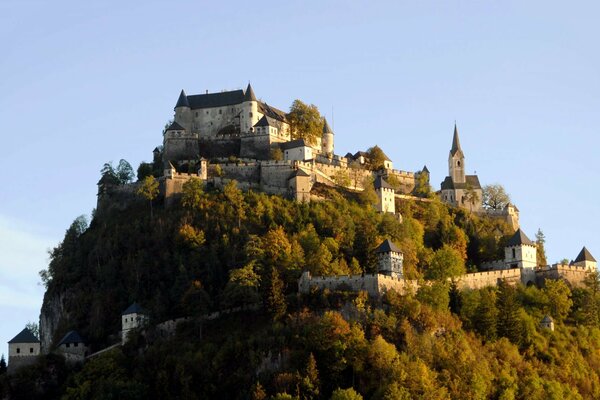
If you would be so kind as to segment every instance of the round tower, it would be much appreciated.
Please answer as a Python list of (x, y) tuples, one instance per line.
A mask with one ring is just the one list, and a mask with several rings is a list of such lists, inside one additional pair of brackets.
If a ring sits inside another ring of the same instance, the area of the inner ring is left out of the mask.
[(240, 120), (240, 127), (242, 132), (250, 132), (252, 127), (257, 123), (259, 119), (258, 110), (258, 102), (250, 84), (249, 83), (245, 92), (244, 97), (244, 101), (242, 107), (242, 112)]
[(183, 127), (189, 132), (191, 132), (192, 122), (192, 114), (188, 99), (183, 89), (182, 90), (179, 97), (175, 107), (174, 108), (175, 113), (174, 118), (174, 122), (176, 122)]
[(334, 134), (328, 124), (326, 119), (324, 119), (323, 130), (322, 140), (321, 145), (321, 152), (328, 155), (332, 155), (334, 151)]

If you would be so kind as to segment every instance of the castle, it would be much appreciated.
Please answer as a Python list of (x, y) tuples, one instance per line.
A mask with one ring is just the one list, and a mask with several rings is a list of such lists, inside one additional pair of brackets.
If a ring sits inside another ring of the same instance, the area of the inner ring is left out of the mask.
[[(597, 269), (597, 262), (585, 246), (570, 265), (557, 264), (544, 266), (537, 266), (537, 246), (519, 228), (506, 244), (505, 251), (505, 258), (488, 265), (488, 271), (470, 273), (453, 278), (459, 289), (478, 289), (490, 286), (496, 286), (501, 279), (513, 284), (535, 285), (542, 286), (547, 279), (554, 280), (562, 279), (574, 286), (581, 286), (587, 274)], [(375, 297), (379, 297), (389, 290), (394, 290), (400, 293), (415, 292), (419, 286), (427, 283), (405, 279), (403, 273), (403, 255), (401, 250), (387, 238), (376, 250), (377, 256), (377, 273), (346, 276), (324, 276), (314, 277), (306, 270), (298, 280), (299, 293), (309, 294), (313, 289), (364, 291)]]

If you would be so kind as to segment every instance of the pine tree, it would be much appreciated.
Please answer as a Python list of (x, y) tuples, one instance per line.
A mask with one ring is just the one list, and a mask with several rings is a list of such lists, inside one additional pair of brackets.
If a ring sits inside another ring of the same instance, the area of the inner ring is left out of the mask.
[(521, 344), (523, 331), (522, 326), (522, 322), (519, 316), (519, 305), (515, 288), (511, 286), (504, 280), (501, 280), (498, 286), (498, 293), (496, 303), (498, 311), (497, 330), (498, 336), (507, 338), (513, 343), (518, 345)]
[(539, 228), (536, 234), (537, 260), (537, 265), (540, 266), (544, 266), (548, 265), (545, 251), (545, 235)]
[(301, 390), (302, 398), (308, 400), (315, 399), (319, 397), (319, 381), (317, 365), (313, 353), (310, 353), (308, 358), (306, 367), (304, 375), (301, 381)]
[(498, 309), (496, 309), (494, 292), (487, 289), (481, 290), (481, 297), (477, 306), (473, 320), (473, 324), (476, 331), (487, 340), (495, 340), (497, 336)]
[(2, 356), (0, 358), (0, 375), (5, 374), (7, 371), (7, 365), (6, 363), (4, 354), (2, 354)]
[(285, 315), (287, 308), (285, 297), (283, 291), (283, 283), (278, 272), (275, 267), (271, 269), (271, 270), (268, 294), (267, 301), (267, 306), (272, 315), (274, 320), (279, 320)]
[(450, 287), (449, 294), (450, 299), (449, 304), (450, 309), (452, 313), (459, 315), (462, 307), (462, 296), (460, 291), (457, 286), (456, 282), (452, 279)]

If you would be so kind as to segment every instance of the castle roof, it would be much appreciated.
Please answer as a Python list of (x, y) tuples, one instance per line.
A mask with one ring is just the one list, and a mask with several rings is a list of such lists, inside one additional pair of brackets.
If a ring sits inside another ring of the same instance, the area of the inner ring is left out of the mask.
[(185, 130), (185, 128), (181, 126), (181, 125), (174, 121), (166, 130), (166, 131), (175, 130)]
[(455, 122), (454, 130), (452, 146), (450, 153), (453, 157), (456, 153), (461, 152), (462, 154), (462, 150), (460, 144), (459, 136), (456, 123)]
[(257, 127), (270, 126), (277, 126), (276, 122), (275, 124), (275, 119), (265, 115), (253, 126)]
[(39, 339), (27, 328), (24, 328), (23, 330), (7, 343), (11, 344), (28, 343), (40, 343)]
[(385, 239), (378, 247), (376, 250), (376, 253), (387, 253), (391, 252), (402, 253), (402, 252), (391, 240), (387, 239)]
[(423, 172), (429, 174), (430, 172), (425, 164), (421, 172)]
[(307, 172), (300, 168), (298, 168), (291, 174), (290, 179), (294, 177), (300, 176), (303, 177), (308, 177), (311, 175), (307, 173)]
[(548, 315), (547, 315), (542, 319), (542, 323), (552, 323), (553, 321), (552, 317)]
[(280, 148), (283, 150), (288, 150), (293, 148), (304, 147), (310, 147), (306, 142), (304, 139), (298, 139), (293, 141), (285, 142), (280, 144)]
[(506, 247), (518, 246), (523, 245), (528, 245), (535, 246), (535, 243), (530, 240), (520, 228), (515, 232), (515, 233), (508, 241), (506, 245)]
[(190, 107), (188, 100), (188, 98), (185, 93), (183, 89), (182, 88), (180, 95), (176, 104), (175, 108), (182, 107)]
[(122, 312), (122, 315), (135, 314), (141, 314), (145, 313), (145, 310), (138, 304), (134, 302), (134, 303), (129, 306), (126, 310)]
[(257, 99), (250, 84), (249, 82), (244, 96), (244, 101), (257, 101)]
[(586, 249), (585, 245), (577, 257), (574, 261), (574, 263), (576, 263), (586, 261), (596, 262), (596, 261), (587, 248)]
[(244, 91), (240, 89), (240, 90), (229, 91), (186, 96), (191, 109), (197, 109), (221, 107), (240, 104), (244, 102), (245, 95)]
[(481, 185), (477, 175), (465, 175), (465, 183), (455, 183), (451, 177), (447, 176), (441, 184), (441, 190), (454, 189), (465, 189), (469, 188), (474, 189), (481, 189)]
[(76, 331), (72, 330), (67, 333), (58, 344), (59, 346), (63, 344), (80, 343), (85, 343), (85, 342), (80, 335)]
[(328, 124), (326, 119), (324, 119), (323, 129), (323, 133), (329, 133), (333, 134), (333, 132)]
[(374, 181), (374, 188), (376, 189), (380, 189), (382, 188), (394, 190), (394, 188), (386, 181), (380, 176), (377, 176)]
[(283, 122), (287, 122), (287, 114), (284, 112), (263, 102), (258, 102), (258, 110), (259, 112), (272, 118)]

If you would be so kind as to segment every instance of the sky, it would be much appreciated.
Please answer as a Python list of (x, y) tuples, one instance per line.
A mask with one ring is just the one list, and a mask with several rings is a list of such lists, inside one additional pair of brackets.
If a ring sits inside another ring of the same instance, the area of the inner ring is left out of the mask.
[(469, 174), (477, 173), (482, 184), (502, 183), (520, 210), (521, 227), (531, 239), (540, 227), (545, 234), (548, 260), (574, 259), (585, 244), (595, 256), (600, 256), (598, 153), (600, 145), (600, 52), (598, 48), (600, 3), (592, 1), (317, 1), (231, 2), (185, 1), (58, 1), (0, 0), (0, 109), (3, 181), (0, 185), (0, 353), (7, 353), (6, 343), (29, 321), (37, 322), (44, 292), (37, 272), (47, 267), (49, 250), (59, 243), (71, 222), (79, 215), (90, 215), (96, 204), (98, 174), (104, 162), (126, 159), (134, 166), (152, 159), (152, 149), (161, 143), (161, 130), (171, 117), (181, 88), (190, 94), (245, 88), (250, 81), (258, 98), (286, 111), (295, 98), (317, 105), (334, 129), (337, 155), (380, 145), (399, 170), (416, 171), (427, 165), (435, 189), (447, 174), (447, 159), (456, 120)]

